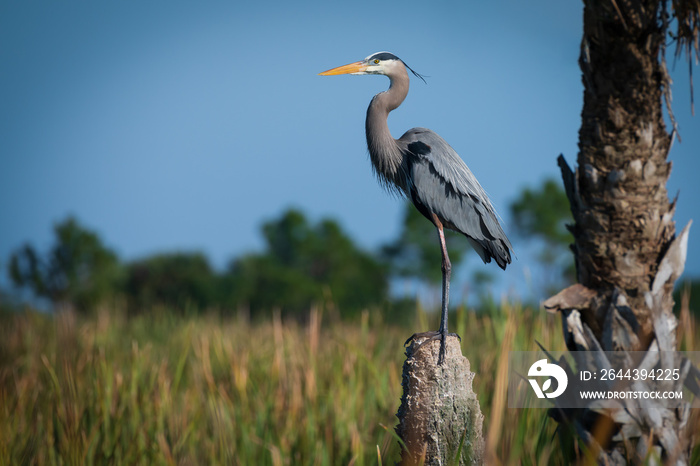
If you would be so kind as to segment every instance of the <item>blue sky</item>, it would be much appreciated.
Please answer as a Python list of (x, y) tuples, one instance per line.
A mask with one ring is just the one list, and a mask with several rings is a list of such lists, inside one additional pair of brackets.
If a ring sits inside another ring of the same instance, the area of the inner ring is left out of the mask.
[[(582, 10), (581, 3), (546, 0), (535, 2), (309, 2), (2, 2), (0, 6), (0, 264), (4, 265), (13, 249), (28, 241), (44, 249), (50, 243), (52, 225), (72, 213), (126, 260), (166, 251), (204, 251), (219, 268), (235, 256), (261, 248), (260, 225), (291, 206), (302, 208), (313, 219), (332, 216), (365, 248), (371, 249), (398, 236), (402, 204), (382, 191), (371, 174), (364, 138), (364, 114), (371, 97), (389, 85), (385, 77), (318, 77), (317, 73), (382, 50), (390, 50), (427, 78), (428, 85), (414, 80), (407, 101), (389, 117), (389, 125), (396, 138), (412, 126), (425, 126), (439, 133), (457, 150), (488, 192), (512, 237), (507, 207), (521, 189), (558, 174), (555, 157), (562, 152), (572, 166), (576, 160), (582, 93), (578, 63)], [(674, 144), (670, 194), (680, 193), (676, 218), (678, 231), (698, 212), (700, 155), (700, 116), (691, 118), (687, 65), (681, 62), (674, 68), (674, 108), (684, 142)], [(527, 245), (516, 243), (519, 260), (501, 276), (506, 286), (518, 287), (531, 265)], [(700, 275), (696, 229), (691, 231), (686, 275)], [(495, 267), (473, 266), (498, 274)]]

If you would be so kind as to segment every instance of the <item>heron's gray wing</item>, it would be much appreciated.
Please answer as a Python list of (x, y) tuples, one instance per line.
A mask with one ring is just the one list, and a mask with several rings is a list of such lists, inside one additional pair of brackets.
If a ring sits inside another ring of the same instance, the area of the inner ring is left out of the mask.
[(512, 247), (501, 226), (486, 193), (463, 161), (444, 139), (430, 130), (422, 128), (414, 128), (402, 136), (398, 141), (410, 159), (409, 192), (414, 203), (424, 214), (432, 212), (449, 228), (465, 234), (476, 251), (486, 263), (494, 258), (500, 267), (505, 268), (506, 264), (511, 263), (510, 251)]

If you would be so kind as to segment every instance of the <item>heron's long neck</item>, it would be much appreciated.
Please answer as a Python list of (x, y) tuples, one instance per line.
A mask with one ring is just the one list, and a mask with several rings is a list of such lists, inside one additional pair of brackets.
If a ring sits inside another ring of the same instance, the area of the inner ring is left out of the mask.
[(366, 125), (366, 137), (371, 160), (375, 172), (386, 187), (405, 190), (405, 184), (402, 176), (403, 154), (388, 128), (387, 120), (389, 113), (400, 105), (408, 94), (409, 80), (404, 70), (403, 76), (391, 78), (391, 85), (387, 91), (377, 94), (372, 100), (367, 110)]

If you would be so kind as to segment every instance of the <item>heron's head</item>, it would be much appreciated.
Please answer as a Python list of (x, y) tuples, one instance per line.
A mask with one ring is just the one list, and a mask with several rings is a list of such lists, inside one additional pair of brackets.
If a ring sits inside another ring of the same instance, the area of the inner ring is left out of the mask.
[(318, 74), (324, 76), (345, 74), (362, 75), (369, 75), (373, 74), (384, 75), (391, 77), (396, 73), (406, 69), (410, 70), (414, 75), (425, 81), (422, 75), (418, 74), (395, 55), (389, 52), (377, 52), (360, 61), (328, 70)]

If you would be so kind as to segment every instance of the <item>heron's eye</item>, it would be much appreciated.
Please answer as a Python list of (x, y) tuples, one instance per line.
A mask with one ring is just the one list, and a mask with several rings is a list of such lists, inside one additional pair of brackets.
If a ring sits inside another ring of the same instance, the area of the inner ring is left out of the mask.
[(374, 64), (379, 64), (380, 60), (379, 59), (375, 59), (374, 62)]

